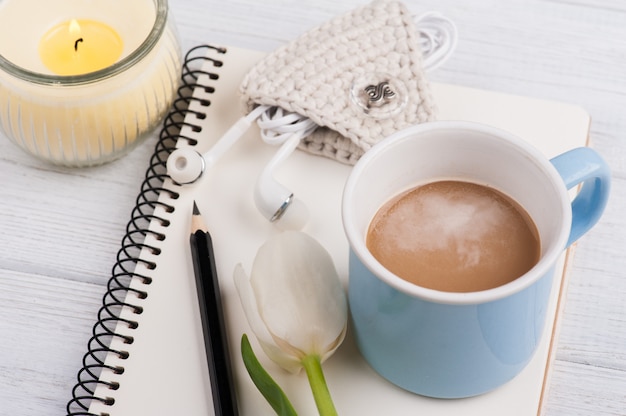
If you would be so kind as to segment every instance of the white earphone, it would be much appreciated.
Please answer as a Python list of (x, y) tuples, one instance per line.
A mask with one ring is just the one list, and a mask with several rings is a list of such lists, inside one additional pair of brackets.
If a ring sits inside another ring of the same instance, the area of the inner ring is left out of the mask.
[(257, 208), (265, 218), (283, 228), (288, 229), (302, 229), (308, 220), (308, 211), (306, 207), (301, 201), (294, 197), (293, 193), (274, 179), (273, 173), (277, 166), (289, 157), (299, 144), (300, 140), (314, 131), (317, 125), (307, 118), (294, 113), (286, 113), (279, 107), (258, 106), (246, 116), (238, 120), (218, 141), (210, 150), (202, 154), (190, 148), (180, 148), (171, 153), (167, 161), (167, 171), (171, 179), (181, 185), (190, 184), (198, 180), (206, 170), (212, 166), (248, 129), (256, 118), (261, 131), (262, 138), (266, 143), (274, 145), (282, 144), (279, 150), (264, 168), (257, 181), (254, 191), (254, 198)]
[(166, 166), (168, 174), (173, 181), (181, 185), (190, 184), (194, 182), (200, 178), (205, 170), (212, 166), (249, 128), (254, 120), (258, 118), (262, 112), (267, 111), (268, 107), (264, 106), (259, 106), (246, 116), (239, 119), (216, 143), (210, 150), (203, 154), (189, 148), (180, 148), (173, 151), (168, 158)]
[[(254, 189), (254, 198), (257, 208), (266, 219), (285, 229), (302, 229), (308, 220), (308, 211), (305, 205), (295, 197), (293, 193), (274, 179), (273, 173), (277, 166), (289, 157), (303, 139), (313, 132), (318, 126), (308, 118), (296, 113), (286, 112), (282, 108), (260, 105), (236, 122), (218, 141), (210, 150), (202, 154), (190, 148), (181, 148), (174, 150), (167, 160), (167, 171), (172, 180), (181, 185), (190, 184), (198, 180), (205, 170), (209, 169), (249, 128), (255, 120), (260, 127), (262, 140), (271, 145), (282, 145), (260, 174)], [(457, 31), (454, 23), (437, 12), (428, 12), (416, 19), (419, 32), (425, 70), (432, 70), (439, 66), (449, 58), (456, 47), (457, 39)]]

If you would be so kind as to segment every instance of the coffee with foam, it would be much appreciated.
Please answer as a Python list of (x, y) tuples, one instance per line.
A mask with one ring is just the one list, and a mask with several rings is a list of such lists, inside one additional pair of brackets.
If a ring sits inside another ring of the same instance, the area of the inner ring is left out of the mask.
[(500, 286), (518, 278), (531, 269), (539, 260), (541, 246), (537, 229), (531, 218), (518, 203), (506, 195), (492, 188), (474, 183), (455, 180), (443, 180), (415, 187), (393, 198), (381, 207), (371, 222), (367, 235), (367, 247), (376, 259), (391, 272), (410, 282), (423, 287), (447, 292), (471, 292), (485, 290)]

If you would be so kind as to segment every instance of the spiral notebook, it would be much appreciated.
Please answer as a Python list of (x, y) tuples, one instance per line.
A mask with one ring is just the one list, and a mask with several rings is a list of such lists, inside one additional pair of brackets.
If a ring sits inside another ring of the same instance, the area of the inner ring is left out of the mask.
[[(165, 162), (174, 147), (192, 146), (202, 154), (242, 115), (237, 91), (243, 75), (264, 54), (254, 51), (232, 48), (199, 47), (188, 53), (183, 69), (184, 85), (165, 123), (140, 190), (98, 317), (67, 409), (68, 414), (125, 416), (146, 415), (212, 415), (213, 408), (188, 239), (193, 200), (197, 202), (212, 235), (226, 318), (240, 414), (246, 416), (273, 415), (272, 410), (249, 379), (240, 356), (240, 335), (247, 332), (261, 361), (286, 392), (301, 416), (317, 415), (305, 374), (294, 375), (283, 372), (262, 353), (246, 322), (232, 279), (235, 264), (241, 262), (248, 272), (258, 248), (276, 229), (255, 210), (252, 192), (256, 177), (277, 149), (261, 142), (257, 128), (253, 126), (198, 183), (182, 187), (174, 184), (165, 174)], [(571, 250), (563, 256), (553, 290), (549, 312), (550, 317), (539, 350), (527, 368), (515, 379), (493, 392), (471, 399), (439, 400), (421, 397), (404, 391), (385, 381), (367, 365), (356, 348), (350, 330), (344, 344), (323, 366), (339, 414), (346, 416), (417, 414), (432, 415), (531, 415), (540, 413), (558, 328), (557, 320), (566, 286), (566, 265), (572, 254)], [(444, 84), (433, 84), (433, 91), (440, 110), (440, 119), (461, 119), (487, 123), (514, 132), (540, 148), (549, 157), (587, 143), (590, 118), (580, 107)], [(297, 150), (278, 170), (275, 177), (307, 204), (312, 215), (305, 231), (319, 240), (332, 255), (342, 280), (347, 284), (347, 242), (343, 234), (340, 216), (341, 192), (351, 166)]]

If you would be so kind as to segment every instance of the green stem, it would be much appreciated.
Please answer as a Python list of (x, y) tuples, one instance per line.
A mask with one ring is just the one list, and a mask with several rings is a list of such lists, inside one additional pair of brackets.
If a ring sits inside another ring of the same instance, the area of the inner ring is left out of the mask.
[(322, 369), (320, 357), (314, 354), (312, 355), (308, 355), (302, 360), (302, 364), (307, 374), (308, 378), (318, 410), (320, 416), (337, 416), (337, 412), (334, 406)]

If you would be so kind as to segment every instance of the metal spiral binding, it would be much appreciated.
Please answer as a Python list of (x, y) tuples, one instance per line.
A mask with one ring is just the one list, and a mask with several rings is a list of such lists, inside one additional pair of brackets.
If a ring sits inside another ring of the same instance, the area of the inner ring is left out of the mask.
[(66, 405), (67, 416), (103, 416), (88, 412), (92, 401), (98, 401), (113, 407), (115, 399), (107, 397), (96, 397), (95, 393), (98, 386), (103, 385), (114, 391), (120, 387), (119, 383), (100, 379), (100, 373), (105, 368), (116, 374), (121, 374), (125, 371), (122, 366), (112, 367), (104, 363), (108, 354), (114, 354), (123, 361), (129, 357), (128, 352), (111, 348), (111, 339), (118, 338), (126, 344), (132, 344), (134, 340), (132, 336), (115, 333), (118, 322), (124, 322), (131, 330), (138, 327), (139, 322), (119, 317), (122, 308), (129, 308), (135, 314), (140, 315), (143, 311), (141, 305), (126, 303), (127, 295), (132, 292), (139, 300), (148, 296), (148, 292), (130, 287), (131, 281), (138, 280), (148, 286), (151, 282), (151, 277), (136, 272), (136, 266), (141, 263), (149, 270), (154, 269), (156, 264), (140, 258), (140, 252), (145, 249), (156, 255), (160, 255), (160, 248), (146, 244), (145, 239), (149, 234), (158, 241), (165, 240), (165, 235), (149, 229), (151, 221), (159, 221), (162, 227), (169, 226), (169, 220), (153, 215), (157, 205), (169, 213), (173, 212), (175, 207), (158, 201), (160, 193), (167, 193), (171, 199), (177, 199), (179, 194), (162, 186), (166, 177), (166, 160), (175, 147), (177, 140), (186, 140), (192, 147), (198, 143), (195, 139), (179, 134), (183, 126), (188, 126), (197, 132), (200, 127), (185, 121), (186, 114), (192, 111), (202, 119), (204, 115), (189, 109), (189, 103), (197, 100), (202, 107), (210, 106), (210, 102), (192, 97), (194, 88), (206, 88), (208, 93), (214, 92), (211, 88), (197, 83), (198, 77), (203, 74), (217, 80), (217, 74), (203, 71), (201, 67), (204, 62), (211, 61), (216, 68), (222, 66), (222, 61), (206, 56), (209, 49), (221, 54), (227, 53), (225, 49), (207, 45), (201, 45), (192, 49), (186, 54), (182, 68), (181, 83), (175, 100), (169, 113), (167, 114), (143, 181), (115, 262), (97, 317), (97, 321), (92, 328), (92, 336), (88, 342), (88, 350), (83, 357), (82, 367), (77, 374), (77, 382), (72, 390), (72, 398)]

